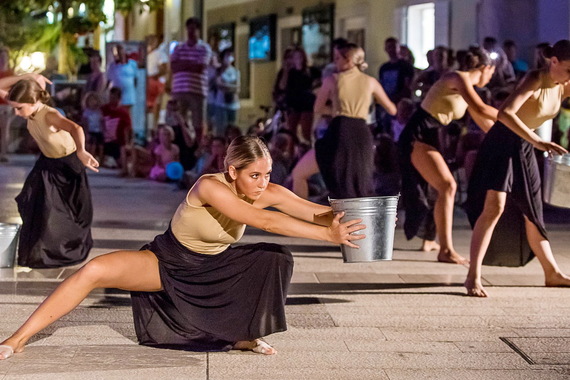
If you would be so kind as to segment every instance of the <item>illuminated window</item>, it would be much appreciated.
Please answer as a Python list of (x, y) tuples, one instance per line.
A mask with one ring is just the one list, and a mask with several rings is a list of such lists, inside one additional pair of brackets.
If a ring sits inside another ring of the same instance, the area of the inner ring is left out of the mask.
[(428, 64), (426, 56), (427, 52), (435, 47), (435, 3), (425, 3), (407, 7), (406, 19), (406, 43), (415, 56), (415, 66), (421, 69), (427, 68)]

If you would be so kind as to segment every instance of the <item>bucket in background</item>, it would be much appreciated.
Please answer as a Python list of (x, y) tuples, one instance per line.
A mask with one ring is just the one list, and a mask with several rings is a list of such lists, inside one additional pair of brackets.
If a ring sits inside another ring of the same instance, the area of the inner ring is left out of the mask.
[(10, 268), (14, 267), (17, 248), (20, 225), (18, 224), (10, 224), (0, 223), (0, 268)]
[(361, 248), (353, 248), (343, 244), (341, 246), (341, 250), (343, 257), (344, 263), (367, 262), (392, 259), (394, 237), (396, 222), (397, 207), (399, 196), (384, 196), (380, 197), (370, 197), (339, 199), (329, 199), (332, 208), (334, 213), (345, 212), (341, 222), (357, 219), (362, 219), (362, 224), (366, 224), (366, 229), (358, 232), (366, 235), (365, 239), (352, 241)]

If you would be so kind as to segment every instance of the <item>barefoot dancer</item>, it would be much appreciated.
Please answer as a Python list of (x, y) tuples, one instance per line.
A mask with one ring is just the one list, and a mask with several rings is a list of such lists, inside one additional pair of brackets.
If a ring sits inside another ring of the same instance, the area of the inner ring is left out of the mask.
[[(570, 278), (561, 272), (553, 256), (544, 225), (541, 192), (540, 174), (533, 148), (550, 153), (561, 154), (568, 153), (565, 149), (555, 143), (544, 141), (533, 131), (545, 121), (551, 119), (558, 114), (562, 100), (570, 96), (570, 40), (560, 40), (552, 47), (548, 47), (544, 52), (551, 61), (545, 68), (529, 72), (511, 95), (500, 108), (497, 122), (488, 133), (479, 151), (476, 164), (469, 184), (467, 208), (469, 219), (474, 226), (471, 244), (470, 266), (465, 285), (469, 296), (487, 297), (487, 293), (481, 284), (481, 270), (483, 259), (492, 238), (501, 240), (501, 236), (493, 235), (494, 229), (506, 207), (514, 207), (517, 215), (524, 215), (521, 239), (526, 238), (532, 250), (539, 260), (544, 272), (546, 286), (570, 286)], [(513, 219), (510, 223), (515, 228)], [(508, 198), (513, 204), (507, 203)]]
[(85, 167), (95, 171), (99, 165), (92, 155), (85, 150), (85, 139), (83, 128), (63, 116), (56, 110), (44, 104), (50, 97), (44, 89), (47, 79), (37, 74), (27, 74), (20, 76), (13, 76), (0, 79), (0, 96), (6, 99), (17, 115), (27, 119), (27, 128), (39, 146), (41, 154), (27, 178), (21, 192), (16, 199), (23, 222), (19, 241), (18, 258), (18, 265), (39, 268), (61, 267), (77, 264), (85, 260), (92, 246), (91, 230), (92, 212), (91, 197)]
[[(485, 104), (474, 90), (473, 86), (483, 87), (487, 84), (494, 72), (494, 66), (487, 52), (479, 48), (472, 48), (466, 59), (469, 64), (466, 71), (458, 71), (447, 73), (432, 86), (420, 106), (402, 132), (399, 143), (402, 165), (402, 193), (406, 215), (404, 229), (408, 239), (418, 236), (428, 241), (434, 241), (437, 234), (440, 246), (438, 261), (462, 264), (468, 262), (454, 250), (452, 240), (453, 211), (456, 183), (441, 153), (438, 134), (439, 130), (454, 120), (461, 118), (467, 110), (472, 117), (483, 130), (488, 130), (496, 119), (497, 110)], [(430, 205), (428, 191), (430, 186), (438, 192), (433, 211)], [(422, 249), (429, 250), (438, 246), (433, 242), (426, 242)]]
[[(281, 186), (269, 183), (272, 161), (266, 146), (256, 137), (237, 137), (229, 147), (225, 163), (227, 172), (202, 176), (189, 192), (175, 213), (168, 230), (138, 251), (119, 251), (100, 256), (92, 260), (61, 284), (17, 331), (0, 345), (0, 358), (22, 352), (26, 343), (32, 336), (71, 311), (95, 288), (118, 288), (132, 291), (133, 312), (137, 337), (142, 345), (200, 351), (250, 350), (264, 354), (274, 354), (275, 350), (259, 338), (265, 335), (286, 330), (284, 306), (293, 266), (293, 258), (288, 249), (277, 244), (261, 243), (232, 247), (242, 236), (246, 225), (289, 236), (317, 239), (357, 247), (351, 240), (363, 239), (364, 235), (350, 233), (365, 229), (358, 219), (340, 224), (341, 213), (333, 218), (330, 208), (303, 200)], [(267, 206), (281, 211), (266, 211)]]

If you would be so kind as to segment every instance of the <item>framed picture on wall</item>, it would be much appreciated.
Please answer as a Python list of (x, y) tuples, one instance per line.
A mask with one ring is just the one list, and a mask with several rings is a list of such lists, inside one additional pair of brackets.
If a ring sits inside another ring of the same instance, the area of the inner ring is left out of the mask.
[(248, 44), (248, 58), (252, 61), (271, 61), (275, 60), (276, 40), (276, 14), (270, 14), (270, 15), (254, 18), (249, 21), (250, 29)]
[(208, 41), (213, 51), (221, 52), (228, 48), (233, 48), (235, 51), (235, 23), (226, 23), (222, 24), (217, 24), (208, 28), (207, 38), (208, 36)]
[(306, 8), (302, 11), (302, 45), (314, 67), (323, 67), (331, 61), (331, 45), (334, 34), (334, 4), (327, 4), (314, 7)]
[(346, 32), (348, 41), (357, 45), (363, 48), (365, 48), (365, 29), (351, 29)]

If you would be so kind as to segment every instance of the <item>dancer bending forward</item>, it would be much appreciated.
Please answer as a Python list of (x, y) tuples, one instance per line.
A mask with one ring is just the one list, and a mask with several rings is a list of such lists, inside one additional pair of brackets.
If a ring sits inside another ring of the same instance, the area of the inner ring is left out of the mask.
[[(502, 106), (498, 115), (498, 122), (491, 128), (480, 148), (468, 189), (467, 211), (470, 221), (474, 226), (470, 250), (470, 266), (465, 285), (469, 296), (487, 297), (487, 293), (481, 284), (481, 269), (483, 260), (491, 239), (504, 239), (503, 233), (512, 233), (516, 228), (516, 219), (509, 222), (510, 228), (493, 234), (495, 228), (506, 207), (512, 207), (514, 212), (505, 215), (517, 215), (524, 225), (518, 239), (527, 239), (530, 247), (539, 260), (544, 272), (546, 286), (570, 286), (570, 278), (560, 271), (553, 256), (546, 232), (543, 216), (540, 175), (533, 148), (553, 154), (563, 154), (568, 152), (556, 143), (544, 141), (532, 131), (558, 114), (562, 100), (570, 96), (570, 41), (562, 40), (545, 50), (545, 56), (550, 59), (547, 67), (529, 72)], [(532, 256), (522, 261), (524, 265)]]
[[(0, 357), (6, 358), (23, 350), (26, 343), (32, 336), (71, 311), (95, 288), (118, 288), (131, 291), (135, 326), (139, 342), (144, 345), (198, 351), (250, 350), (264, 354), (274, 354), (276, 350), (260, 339), (265, 335), (286, 330), (284, 307), (293, 267), (293, 258), (288, 249), (277, 244), (261, 243), (238, 246), (230, 246), (241, 238), (247, 225), (283, 235), (315, 239), (357, 247), (352, 241), (364, 238), (363, 234), (350, 234), (365, 228), (358, 220), (339, 223), (342, 213), (333, 217), (330, 207), (322, 206), (303, 200), (281, 186), (269, 183), (272, 161), (267, 148), (259, 138), (246, 136), (235, 139), (227, 150), (226, 172), (202, 176), (188, 193), (174, 215), (168, 230), (138, 251), (119, 251), (96, 257), (66, 280), (48, 297), (19, 329), (0, 346)], [(273, 207), (280, 211), (267, 211), (266, 207)]]
[[(404, 230), (407, 238), (412, 239), (415, 235), (425, 240), (422, 249), (427, 251), (437, 247), (435, 240), (437, 235), (440, 245), (437, 261), (464, 264), (468, 261), (455, 251), (452, 240), (453, 214), (454, 202), (457, 185), (442, 154), (443, 148), (440, 143), (439, 131), (453, 121), (462, 118), (467, 111), (482, 130), (487, 131), (496, 120), (497, 110), (485, 104), (475, 91), (473, 86), (482, 87), (488, 83), (495, 70), (494, 63), (487, 52), (479, 48), (471, 48), (466, 58), (468, 71), (456, 71), (445, 74), (431, 87), (421, 104), (403, 130), (398, 141), (401, 159), (402, 177), (402, 191), (405, 216)], [(437, 198), (433, 206), (430, 201), (430, 187), (437, 192)]]

